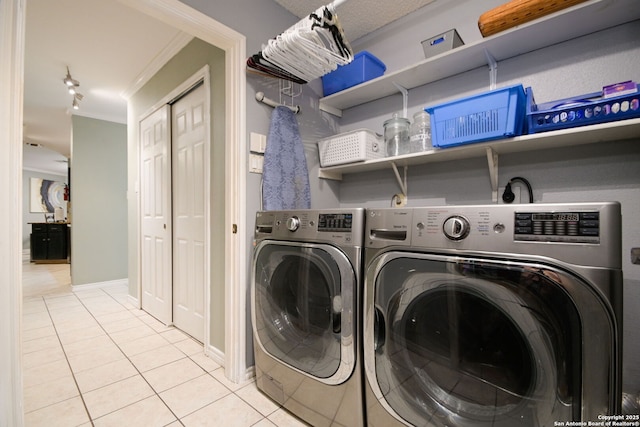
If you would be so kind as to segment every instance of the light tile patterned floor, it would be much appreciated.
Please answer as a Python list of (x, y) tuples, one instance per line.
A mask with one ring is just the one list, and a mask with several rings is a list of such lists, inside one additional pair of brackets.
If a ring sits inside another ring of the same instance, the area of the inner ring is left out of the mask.
[(162, 426), (257, 426), (306, 426), (258, 391), (254, 383), (239, 385), (227, 380), (220, 366), (204, 354), (202, 345), (177, 329), (165, 326), (144, 312), (137, 309), (128, 302), (127, 290), (123, 285), (71, 292), (68, 264), (34, 265), (26, 260), (23, 266), (23, 364), (25, 419), (26, 426), (139, 426), (143, 427)]

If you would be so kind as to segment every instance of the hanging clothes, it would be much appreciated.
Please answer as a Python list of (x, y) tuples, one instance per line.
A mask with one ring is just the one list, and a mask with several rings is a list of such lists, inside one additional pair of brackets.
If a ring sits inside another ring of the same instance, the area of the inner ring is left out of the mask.
[(290, 108), (283, 106), (276, 106), (273, 111), (264, 155), (262, 197), (264, 210), (303, 209), (310, 209), (311, 201), (308, 169), (303, 145), (294, 112)]

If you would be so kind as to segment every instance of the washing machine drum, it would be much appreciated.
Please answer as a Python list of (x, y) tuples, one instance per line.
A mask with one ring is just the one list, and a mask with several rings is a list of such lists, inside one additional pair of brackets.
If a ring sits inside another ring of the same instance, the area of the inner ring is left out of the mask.
[(505, 426), (553, 425), (553, 405), (539, 403), (557, 395), (558, 373), (556, 350), (547, 330), (535, 312), (536, 308), (512, 290), (480, 278), (438, 273), (410, 273), (398, 292), (389, 298), (385, 316), (377, 309), (377, 327), (385, 330), (383, 343), (378, 342), (375, 360), (377, 382), (388, 404), (404, 419), (415, 425), (456, 426)]
[(353, 341), (352, 298), (355, 275), (349, 262), (341, 252), (330, 246), (317, 244), (312, 246), (275, 243), (262, 246), (256, 255), (254, 287), (254, 325), (255, 339), (265, 352), (278, 361), (312, 377), (319, 379), (328, 384), (338, 384), (344, 382), (351, 374), (355, 352)]

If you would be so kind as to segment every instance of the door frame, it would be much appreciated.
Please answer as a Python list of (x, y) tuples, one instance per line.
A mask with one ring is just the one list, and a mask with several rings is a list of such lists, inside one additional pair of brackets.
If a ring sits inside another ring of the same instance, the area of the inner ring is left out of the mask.
[(0, 399), (3, 403), (0, 412), (0, 425), (9, 425), (22, 426), (24, 421), (21, 342), (22, 335), (22, 202), (23, 198), (22, 177), (23, 98), (24, 86), (23, 82), (25, 46), (26, 0), (0, 0), (0, 92), (4, 94), (0, 99), (0, 142), (0, 174), (5, 184), (6, 193), (4, 198), (11, 204), (8, 208), (0, 209), (0, 220), (3, 225), (0, 235), (0, 294), (0, 375), (3, 379), (0, 383)]
[[(205, 158), (209, 160), (211, 151), (211, 117), (210, 66), (205, 65), (175, 88), (136, 119), (138, 124), (145, 118), (159, 109), (178, 100), (181, 96), (202, 82), (205, 92), (205, 117), (206, 121), (205, 128)], [(205, 271), (204, 296), (205, 300), (204, 309), (204, 344), (205, 352), (211, 350), (215, 351), (210, 344), (210, 289), (211, 281), (209, 263), (211, 251), (211, 234), (210, 230), (211, 218), (210, 200), (208, 197), (205, 201), (205, 246), (205, 258), (206, 262)], [(168, 149), (169, 181), (170, 194), (173, 194), (173, 151), (172, 126), (171, 121), (172, 113), (169, 113), (169, 119), (167, 131), (170, 140)], [(210, 163), (206, 162), (204, 174), (204, 194), (210, 194), (210, 184), (211, 170)], [(141, 230), (139, 227), (137, 243), (139, 248), (138, 255), (139, 262), (138, 267), (138, 273), (141, 278), (142, 268), (141, 258), (142, 238)], [(168, 298), (171, 315), (171, 324), (173, 324), (173, 272), (168, 279), (172, 282), (171, 291)], [(173, 243), (173, 202), (171, 202), (170, 216), (167, 220), (171, 234), (168, 239)], [(142, 283), (139, 279), (138, 295), (139, 307), (142, 303)], [(141, 165), (138, 161), (136, 181), (141, 182)], [(138, 212), (142, 213), (142, 198), (138, 197), (137, 203), (138, 207)], [(142, 144), (138, 142), (138, 151), (142, 153)], [(173, 265), (173, 248), (170, 259)]]
[(225, 51), (225, 139), (227, 143), (225, 151), (225, 253), (228, 257), (224, 276), (225, 300), (225, 339), (224, 360), (225, 376), (234, 382), (241, 383), (252, 377), (247, 362), (247, 323), (246, 314), (247, 306), (246, 289), (247, 285), (248, 231), (244, 226), (246, 215), (246, 192), (247, 166), (245, 161), (246, 149), (246, 78), (245, 73), (246, 47), (246, 37), (225, 25), (177, 0), (118, 0), (122, 3), (196, 37)]
[[(226, 106), (225, 131), (228, 143), (225, 158), (226, 171), (225, 196), (225, 253), (229, 255), (225, 272), (225, 342), (225, 375), (234, 382), (241, 382), (249, 378), (246, 360), (247, 345), (246, 298), (247, 271), (245, 267), (248, 253), (247, 230), (242, 225), (246, 216), (246, 166), (243, 161), (246, 151), (246, 79), (244, 71), (246, 54), (246, 37), (176, 0), (119, 0), (124, 4), (176, 27), (224, 50), (225, 54), (225, 102)], [(0, 389), (0, 399), (7, 403), (0, 419), (4, 425), (23, 425), (21, 357), (20, 352), (22, 291), (15, 283), (21, 283), (21, 231), (22, 170), (23, 74), (25, 47), (26, 0), (0, 0), (0, 87), (7, 90), (0, 101), (0, 134), (8, 144), (0, 144), (0, 160), (9, 191), (8, 197), (16, 208), (3, 210), (0, 216), (6, 225), (1, 233), (7, 245), (1, 245), (0, 275), (3, 285), (0, 292), (0, 312), (3, 320), (0, 330), (0, 347), (8, 350), (0, 369), (9, 375)]]

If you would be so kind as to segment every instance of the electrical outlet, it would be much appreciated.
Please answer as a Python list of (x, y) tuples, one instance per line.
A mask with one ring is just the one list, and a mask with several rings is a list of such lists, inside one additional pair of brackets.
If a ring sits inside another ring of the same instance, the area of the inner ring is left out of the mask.
[[(511, 188), (511, 189), (515, 197), (513, 202), (510, 204), (517, 204), (521, 203), (521, 188), (517, 185), (513, 185), (512, 183)], [(498, 192), (498, 203), (501, 204), (505, 204), (505, 203), (502, 198), (505, 188), (503, 187), (499, 187)]]
[(261, 174), (263, 172), (263, 168), (264, 156), (260, 154), (257, 154), (251, 153), (249, 157), (249, 171), (252, 173), (257, 173)]
[(399, 193), (397, 194), (396, 194), (392, 197), (391, 206), (396, 208), (405, 207), (407, 203), (407, 197), (403, 194)]

